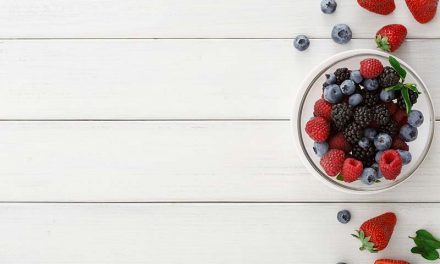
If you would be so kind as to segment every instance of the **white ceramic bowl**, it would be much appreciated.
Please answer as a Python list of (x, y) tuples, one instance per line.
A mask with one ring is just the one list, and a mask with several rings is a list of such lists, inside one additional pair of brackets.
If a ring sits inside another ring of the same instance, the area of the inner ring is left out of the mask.
[(381, 178), (381, 182), (370, 185), (366, 185), (359, 181), (351, 183), (347, 183), (337, 180), (336, 177), (328, 177), (319, 164), (320, 158), (316, 156), (313, 150), (313, 140), (309, 138), (305, 131), (305, 125), (309, 119), (313, 116), (313, 111), (314, 103), (321, 97), (322, 91), (322, 84), (325, 80), (325, 73), (329, 73), (334, 72), (337, 68), (346, 67), (350, 69), (358, 69), (360, 61), (368, 57), (376, 58), (382, 61), (384, 65), (389, 65), (388, 60), (389, 54), (374, 50), (352, 50), (337, 54), (326, 60), (313, 70), (305, 79), (300, 87), (295, 104), (292, 121), (293, 135), (300, 155), (304, 163), (313, 175), (317, 176), (320, 180), (330, 186), (342, 191), (360, 194), (368, 194), (380, 192), (390, 189), (398, 185), (410, 177), (420, 165), (426, 156), (430, 147), (433, 138), (435, 123), (435, 117), (434, 110), (431, 98), (425, 84), (413, 69), (403, 61), (397, 58), (403, 67), (407, 72), (406, 82), (415, 83), (422, 94), (419, 95), (418, 101), (413, 108), (423, 112), (425, 121), (422, 126), (418, 128), (418, 138), (414, 141), (409, 143), (412, 160), (410, 164), (404, 166), (401, 173), (395, 181), (389, 181)]

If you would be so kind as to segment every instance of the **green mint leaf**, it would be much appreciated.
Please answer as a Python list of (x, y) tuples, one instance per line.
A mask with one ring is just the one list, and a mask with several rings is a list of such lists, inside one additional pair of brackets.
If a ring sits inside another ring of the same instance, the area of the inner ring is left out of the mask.
[(422, 229), (423, 230), (418, 230), (416, 233), (417, 236), (414, 239), (417, 245), (418, 244), (417, 242), (424, 244), (434, 249), (440, 249), (440, 241), (433, 236), (432, 234), (427, 231)]
[(416, 93), (421, 94), (418, 90), (416, 84), (410, 83), (406, 84), (405, 83), (405, 87), (406, 87)]
[(342, 174), (339, 174), (336, 178), (337, 180), (342, 181), (344, 180)]
[(423, 230), (418, 230), (416, 233), (416, 237), (409, 237), (414, 240), (414, 241), (417, 246), (412, 248), (411, 251), (413, 253), (422, 255), (422, 257), (428, 260), (436, 260), (440, 258), (440, 256), (436, 249), (440, 249), (440, 241), (433, 236), (432, 234), (427, 231), (422, 229)]
[(410, 112), (412, 107), (412, 103), (411, 103), (409, 95), (408, 88), (404, 87), (401, 89), (401, 93), (405, 103), (406, 111), (408, 113)]
[(405, 86), (401, 83), (398, 83), (397, 85), (385, 88), (386, 91), (396, 91), (400, 90)]
[(435, 250), (431, 250), (429, 251), (423, 251), (421, 255), (423, 255), (421, 256), (428, 260), (436, 260), (440, 258), (439, 253)]
[(402, 79), (403, 81), (406, 78), (407, 72), (403, 69), (398, 61), (394, 57), (390, 56), (389, 57), (389, 62), (390, 64), (396, 71)]

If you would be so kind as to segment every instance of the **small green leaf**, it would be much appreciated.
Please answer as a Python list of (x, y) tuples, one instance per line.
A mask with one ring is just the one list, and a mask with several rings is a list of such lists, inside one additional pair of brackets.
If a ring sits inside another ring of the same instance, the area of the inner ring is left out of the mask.
[(402, 79), (403, 81), (406, 78), (407, 72), (403, 69), (398, 61), (394, 57), (390, 56), (389, 57), (389, 62), (390, 64), (396, 71)]
[(435, 250), (431, 250), (429, 251), (424, 251), (421, 253), (424, 258), (428, 260), (436, 260), (440, 258), (439, 253)]
[(415, 233), (417, 234), (416, 238), (413, 238), (417, 245), (418, 244), (417, 242), (425, 244), (430, 247), (434, 249), (440, 249), (440, 241), (433, 236), (432, 234), (427, 231), (422, 229), (423, 230), (419, 230)]
[(337, 180), (342, 181), (344, 180), (342, 174), (339, 174), (336, 178)]
[(433, 236), (432, 234), (427, 231), (422, 229), (423, 230), (418, 230), (416, 233), (416, 237), (409, 237), (414, 240), (414, 241), (417, 246), (412, 248), (411, 252), (415, 254), (421, 254), (423, 258), (427, 259), (428, 260), (436, 260), (440, 258), (440, 256), (436, 249), (440, 249), (440, 241)]
[(397, 85), (385, 88), (386, 91), (397, 91), (403, 89), (405, 87), (402, 83), (398, 83)]
[(401, 93), (405, 103), (406, 111), (408, 113), (410, 112), (412, 107), (412, 103), (411, 103), (409, 95), (408, 88), (404, 87), (403, 89), (402, 87)]
[(417, 254), (422, 254), (422, 252), (423, 252), (421, 248), (417, 247), (413, 247), (411, 250), (412, 253)]
[(421, 94), (418, 90), (416, 85), (412, 83), (407, 83), (409, 84), (405, 84), (405, 88), (406, 87), (416, 93)]

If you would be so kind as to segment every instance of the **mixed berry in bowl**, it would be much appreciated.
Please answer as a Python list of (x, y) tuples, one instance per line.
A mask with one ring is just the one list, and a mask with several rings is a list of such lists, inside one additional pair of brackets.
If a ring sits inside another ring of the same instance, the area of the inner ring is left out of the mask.
[(423, 84), (415, 73), (396, 59), (380, 52), (374, 52), (371, 56), (361, 55), (347, 57), (348, 63), (344, 66), (344, 59), (323, 68), (316, 76), (312, 76), (312, 83), (307, 86), (305, 94), (300, 103), (297, 115), (300, 144), (308, 162), (325, 180), (345, 189), (359, 191), (377, 191), (386, 189), (399, 183), (413, 173), (425, 156), (431, 142), (434, 122), (432, 104)]

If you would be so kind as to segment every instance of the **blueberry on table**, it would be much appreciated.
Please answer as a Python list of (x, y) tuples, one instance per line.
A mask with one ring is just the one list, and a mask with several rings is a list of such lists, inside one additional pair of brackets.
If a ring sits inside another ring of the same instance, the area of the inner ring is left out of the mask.
[(403, 125), (400, 130), (400, 136), (404, 141), (409, 142), (413, 141), (417, 138), (418, 134), (418, 129), (408, 124), (404, 125)]
[(335, 12), (336, 8), (337, 8), (337, 4), (335, 0), (321, 0), (321, 11), (326, 14), (330, 14), (334, 12)]
[(374, 168), (368, 167), (370, 168), (365, 168), (362, 173), (360, 178), (361, 182), (362, 182), (367, 185), (370, 185), (374, 183), (377, 177), (377, 172)]
[(310, 43), (310, 42), (307, 36), (303, 35), (298, 35), (294, 40), (294, 46), (297, 50), (302, 51), (306, 50), (309, 47)]
[(412, 110), (408, 115), (408, 124), (414, 127), (419, 127), (423, 124), (424, 120), (424, 117), (422, 112), (418, 110)]
[(351, 40), (352, 36), (352, 32), (349, 26), (345, 24), (338, 24), (334, 26), (332, 32), (331, 31), (331, 36), (334, 41), (339, 44), (345, 44), (349, 42)]
[(374, 142), (374, 144), (377, 150), (385, 150), (390, 148), (392, 143), (392, 139), (391, 136), (385, 133), (380, 133), (375, 137)]
[(351, 219), (351, 215), (349, 211), (347, 210), (342, 210), (337, 213), (337, 220), (341, 223), (345, 224), (349, 222)]
[(324, 100), (325, 100), (330, 103), (334, 104), (339, 102), (342, 100), (343, 96), (342, 92), (339, 86), (335, 84), (331, 84), (333, 85), (329, 85), (324, 88)]

